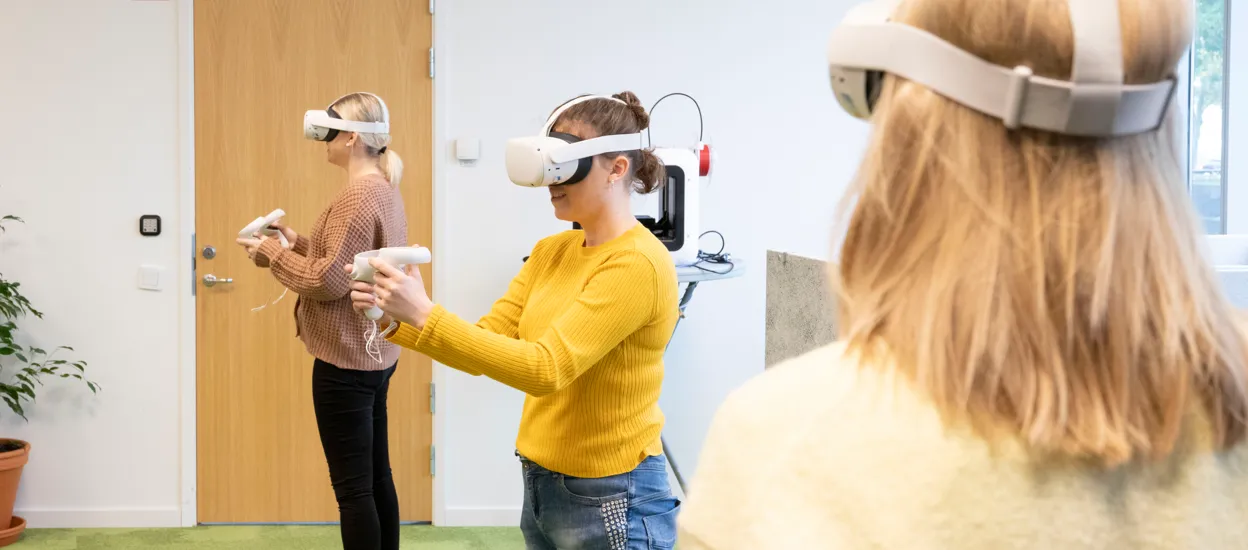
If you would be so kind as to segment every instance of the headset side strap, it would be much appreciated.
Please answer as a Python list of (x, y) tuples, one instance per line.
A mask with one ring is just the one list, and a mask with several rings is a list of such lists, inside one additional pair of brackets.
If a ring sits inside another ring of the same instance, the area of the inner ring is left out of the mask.
[(643, 148), (643, 133), (636, 133), (605, 136), (577, 142), (550, 151), (549, 156), (551, 161), (558, 164), (607, 153), (639, 150)]

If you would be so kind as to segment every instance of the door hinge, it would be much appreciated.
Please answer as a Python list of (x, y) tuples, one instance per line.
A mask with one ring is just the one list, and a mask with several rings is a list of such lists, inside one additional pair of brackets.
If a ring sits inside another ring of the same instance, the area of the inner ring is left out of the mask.
[(430, 386), (429, 394), (430, 414), (436, 414), (436, 384), (431, 383)]
[(191, 288), (193, 297), (197, 296), (197, 291), (198, 283), (196, 274), (197, 272), (197, 260), (198, 254), (196, 233), (192, 233), (191, 240), (192, 265), (191, 273), (192, 281)]
[(431, 15), (436, 13), (436, 8), (435, 4), (436, 0), (429, 0), (429, 12)]
[(431, 445), (430, 448), (430, 460), (429, 464), (430, 470), (430, 475), (435, 477), (436, 473), (436, 451), (435, 446)]
[(431, 79), (435, 78), (436, 72), (436, 64), (435, 49), (430, 47), (429, 52), (429, 76)]

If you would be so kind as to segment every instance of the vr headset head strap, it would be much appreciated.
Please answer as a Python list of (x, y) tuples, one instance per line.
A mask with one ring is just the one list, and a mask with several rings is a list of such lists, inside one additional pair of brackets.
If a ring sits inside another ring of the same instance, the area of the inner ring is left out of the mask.
[(1123, 136), (1156, 130), (1164, 120), (1178, 83), (1174, 77), (1153, 84), (1124, 85), (1122, 36), (1117, 0), (1068, 0), (1075, 46), (1073, 69), (1070, 81), (1034, 76), (1028, 67), (1008, 68), (989, 63), (919, 28), (888, 21), (898, 3), (894, 0), (877, 0), (853, 9), (833, 34), (829, 47), (829, 63), (834, 67), (888, 73), (916, 82), (955, 102), (1003, 121), (1008, 128), (1026, 127), (1067, 135), (1097, 137)]
[(542, 136), (548, 136), (555, 123), (558, 121), (560, 116), (569, 109), (581, 103), (596, 99), (605, 99), (627, 105), (624, 101), (613, 97), (602, 95), (584, 95), (566, 102), (553, 112), (547, 120), (540, 134)]
[[(369, 92), (352, 92), (344, 95), (332, 101), (325, 110), (329, 120), (314, 120), (315, 124), (334, 130), (363, 133), (377, 133), (382, 134), (389, 133), (389, 125), (390, 117), (387, 105), (381, 97)], [(345, 120), (334, 110), (334, 106), (346, 98), (357, 93), (370, 96), (376, 99), (381, 107), (382, 113), (382, 122), (366, 122)]]

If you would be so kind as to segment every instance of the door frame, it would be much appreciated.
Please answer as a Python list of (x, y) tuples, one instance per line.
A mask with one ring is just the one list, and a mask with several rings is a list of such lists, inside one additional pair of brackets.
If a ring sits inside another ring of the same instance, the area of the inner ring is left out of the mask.
[[(177, 236), (179, 256), (177, 274), (179, 345), (179, 490), (180, 526), (192, 527), (198, 524), (197, 498), (196, 301), (193, 295), (197, 282), (194, 278), (193, 259), (197, 253), (193, 240), (195, 231), (195, 163), (194, 0), (177, 0), (176, 9), (177, 28), (178, 212)], [(439, 261), (432, 262), (435, 301), (449, 294), (448, 257), (443, 246), (448, 234), (446, 176), (449, 150), (442, 145), (449, 142), (448, 109), (440, 109), (441, 99), (449, 97), (449, 84), (445, 69), (448, 49), (446, 18), (434, 15), (432, 25), (432, 43), (437, 55), (437, 73), (433, 83), (431, 111), (433, 123), (432, 150), (432, 250), (438, 251)], [(445, 516), (445, 474), (432, 476), (432, 521), (434, 525), (443, 525)], [(446, 415), (434, 413), (431, 442), (435, 449), (444, 449)], [(437, 387), (445, 388), (446, 366), (432, 362), (432, 381)], [(445, 391), (439, 391), (439, 397), (445, 407), (448, 398)], [(442, 456), (438, 456), (437, 463), (446, 464)]]

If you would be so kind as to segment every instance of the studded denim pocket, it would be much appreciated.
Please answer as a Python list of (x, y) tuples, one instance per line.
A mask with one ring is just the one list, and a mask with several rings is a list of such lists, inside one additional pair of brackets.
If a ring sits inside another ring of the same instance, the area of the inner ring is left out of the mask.
[(628, 498), (602, 502), (600, 506), (608, 543), (609, 550), (627, 550), (628, 544), (628, 517), (629, 511)]

